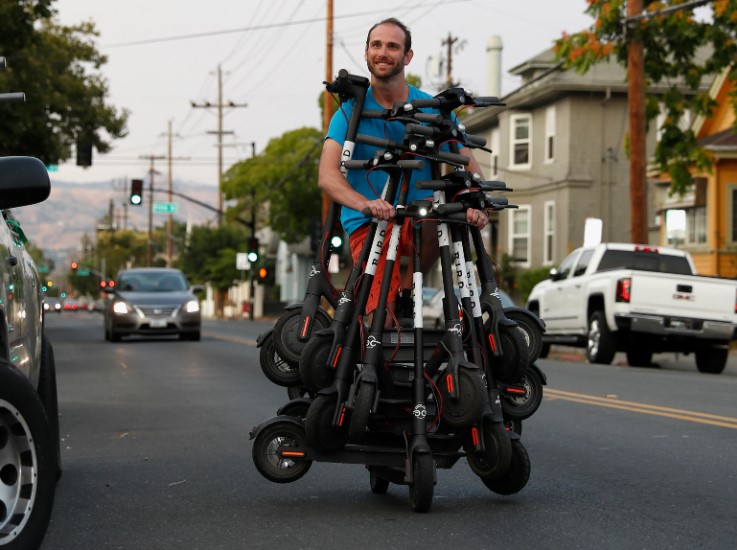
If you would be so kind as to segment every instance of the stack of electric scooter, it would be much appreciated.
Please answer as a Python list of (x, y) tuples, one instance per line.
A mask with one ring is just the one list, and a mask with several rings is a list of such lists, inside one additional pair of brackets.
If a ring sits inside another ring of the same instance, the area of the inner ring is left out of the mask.
[[(362, 464), (369, 470), (371, 491), (384, 494), (391, 483), (408, 485), (412, 510), (429, 511), (436, 481), (435, 468), (451, 468), (462, 456), (489, 489), (503, 495), (516, 493), (528, 483), (531, 462), (521, 441), (522, 421), (531, 416), (541, 404), (545, 376), (534, 363), (540, 354), (543, 322), (523, 308), (503, 308), (498, 294), (495, 266), (486, 251), (480, 230), (465, 220), (468, 208), (492, 211), (515, 207), (498, 194), (511, 191), (503, 181), (485, 181), (465, 169), (470, 159), (458, 153), (461, 147), (484, 149), (485, 139), (465, 134), (452, 111), (463, 106), (483, 107), (504, 105), (496, 98), (475, 98), (461, 88), (451, 88), (430, 99), (417, 100), (380, 111), (363, 110), (368, 80), (342, 71), (327, 89), (353, 104), (343, 154), (343, 170), (379, 171), (387, 176), (381, 197), (397, 206), (391, 230), (386, 221), (373, 219), (362, 249), (340, 294), (325, 275), (331, 252), (331, 237), (337, 228), (340, 205), (330, 204), (321, 243), (316, 252), (304, 301), (288, 308), (272, 329), (259, 337), (262, 370), (271, 381), (288, 388), (290, 401), (278, 409), (277, 415), (252, 429), (253, 460), (260, 473), (273, 482), (293, 482), (305, 474), (313, 461)], [(407, 218), (412, 221), (414, 244), (410, 259), (413, 270), (413, 317), (411, 330), (394, 318), (387, 323), (390, 275), (397, 260), (400, 227)], [(423, 329), (422, 232), (430, 230), (438, 236), (443, 287), (445, 329)], [(404, 122), (405, 134), (400, 142), (356, 134), (362, 116)], [(416, 182), (418, 188), (432, 191), (433, 199), (406, 204), (411, 171), (421, 169), (428, 162), (433, 179)], [(378, 276), (381, 282), (378, 306), (367, 323), (365, 310), (373, 280)], [(377, 154), (369, 160), (350, 160), (356, 143), (376, 146)], [(376, 273), (380, 255), (385, 254), (384, 272)], [(332, 317), (320, 305), (323, 300), (333, 309)]]

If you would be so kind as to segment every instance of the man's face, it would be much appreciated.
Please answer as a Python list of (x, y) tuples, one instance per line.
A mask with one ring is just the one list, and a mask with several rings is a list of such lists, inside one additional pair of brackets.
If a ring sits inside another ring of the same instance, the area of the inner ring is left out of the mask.
[(405, 53), (405, 36), (402, 29), (392, 24), (383, 24), (376, 27), (371, 33), (365, 52), (365, 57), (369, 71), (374, 78), (381, 80), (389, 80), (404, 71), (404, 67), (409, 64), (413, 54), (411, 50)]

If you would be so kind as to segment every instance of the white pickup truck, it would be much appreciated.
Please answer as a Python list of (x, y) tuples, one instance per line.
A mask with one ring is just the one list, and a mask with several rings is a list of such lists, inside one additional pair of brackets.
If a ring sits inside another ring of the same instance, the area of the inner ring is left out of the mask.
[(651, 365), (652, 353), (670, 351), (694, 353), (698, 371), (717, 374), (724, 370), (728, 356), (728, 344), (736, 337), (737, 321), (737, 280), (697, 276), (688, 252), (675, 249), (631, 244), (605, 243), (596, 246), (576, 249), (558, 267), (551, 270), (549, 278), (534, 287), (528, 299), (527, 307), (545, 321), (544, 354), (552, 343), (586, 347), (588, 360), (593, 363), (610, 364), (617, 350), (626, 352), (628, 363), (633, 366)]

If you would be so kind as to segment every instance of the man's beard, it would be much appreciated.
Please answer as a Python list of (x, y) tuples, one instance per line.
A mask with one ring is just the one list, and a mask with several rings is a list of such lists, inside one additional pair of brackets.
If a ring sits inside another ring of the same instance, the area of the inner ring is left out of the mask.
[(399, 74), (401, 74), (404, 68), (401, 64), (394, 65), (391, 70), (387, 73), (378, 73), (374, 68), (374, 63), (367, 59), (367, 67), (371, 75), (378, 80), (387, 81)]

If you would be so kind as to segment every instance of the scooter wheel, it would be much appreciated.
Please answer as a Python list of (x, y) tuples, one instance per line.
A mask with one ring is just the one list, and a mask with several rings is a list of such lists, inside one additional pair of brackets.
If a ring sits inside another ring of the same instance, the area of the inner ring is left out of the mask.
[(441, 380), (439, 386), (442, 402), (442, 419), (452, 427), (465, 427), (477, 422), (483, 411), (487, 395), (487, 391), (479, 371), (475, 369), (458, 368), (458, 398), (451, 397), (451, 381), (447, 378), (451, 376), (446, 371)]
[(343, 418), (341, 426), (333, 426), (333, 419), (337, 403), (337, 395), (318, 395), (312, 402), (307, 412), (305, 423), (306, 438), (310, 446), (319, 451), (329, 453), (342, 449), (348, 441), (348, 418)]
[(370, 486), (372, 493), (377, 494), (386, 494), (388, 490), (390, 483), (389, 481), (379, 476), (372, 467), (370, 470)]
[(517, 327), (505, 326), (500, 326), (499, 330), (501, 353), (501, 357), (492, 361), (494, 376), (500, 381), (512, 383), (522, 380), (528, 368), (529, 362), (529, 354), (526, 340), (524, 334)]
[(482, 482), (492, 491), (498, 494), (505, 495), (509, 495), (517, 493), (525, 487), (529, 479), (531, 469), (529, 456), (525, 448), (520, 440), (514, 440), (511, 442), (512, 450), (512, 455), (510, 465), (506, 473), (499, 477), (490, 479), (482, 477)]
[(507, 318), (514, 321), (518, 324), (518, 329), (522, 331), (528, 348), (529, 362), (531, 364), (535, 362), (540, 356), (543, 344), (542, 339), (542, 332), (538, 323), (531, 317), (535, 314), (521, 310), (505, 310), (504, 313)]
[(273, 333), (264, 339), (260, 351), (260, 362), (261, 368), (266, 377), (276, 384), (285, 387), (298, 386), (301, 382), (298, 368), (289, 364), (281, 358), (274, 348)]
[(317, 391), (329, 387), (333, 381), (334, 375), (334, 370), (329, 364), (329, 357), (333, 338), (329, 335), (321, 335), (314, 337), (308, 341), (300, 356), (299, 365), (299, 374), (303, 384), (308, 390)]
[(284, 451), (295, 453), (304, 453), (306, 446), (304, 430), (291, 422), (281, 421), (270, 425), (261, 430), (254, 442), (252, 450), (252, 457), (257, 470), (268, 480), (278, 483), (289, 483), (301, 478), (311, 467), (311, 460), (302, 460), (296, 457), (292, 458), (282, 455)]
[[(288, 363), (293, 366), (298, 366), (300, 362), (300, 356), (307, 343), (299, 339), (302, 329), (300, 318), (302, 314), (302, 307), (289, 310), (285, 313), (277, 320), (273, 331), (275, 348), (278, 354)], [(322, 309), (318, 309), (315, 315), (311, 329), (311, 333), (330, 326), (330, 317)]]
[(353, 441), (357, 441), (362, 438), (368, 423), (375, 394), (375, 385), (368, 383), (361, 383), (358, 387), (351, 415), (349, 430), (349, 440)]
[(487, 421), (482, 424), (483, 451), (476, 450), (470, 430), (464, 442), (468, 463), (473, 472), (483, 479), (493, 479), (502, 475), (508, 470), (511, 459), (512, 451), (510, 438), (503, 423)]
[(412, 482), (409, 486), (409, 495), (411, 507), (414, 512), (425, 513), (429, 511), (432, 503), (435, 481), (435, 464), (432, 455), (428, 453), (415, 453), (412, 460)]
[(288, 396), (290, 400), (295, 399), (306, 397), (313, 398), (315, 394), (314, 392), (309, 390), (303, 386), (299, 385), (295, 386), (291, 386), (287, 388)]
[(506, 397), (502, 398), (501, 403), (505, 418), (517, 420), (523, 420), (533, 415), (537, 410), (542, 402), (543, 394), (543, 382), (536, 368), (529, 368), (523, 381), (526, 391), (526, 397)]

